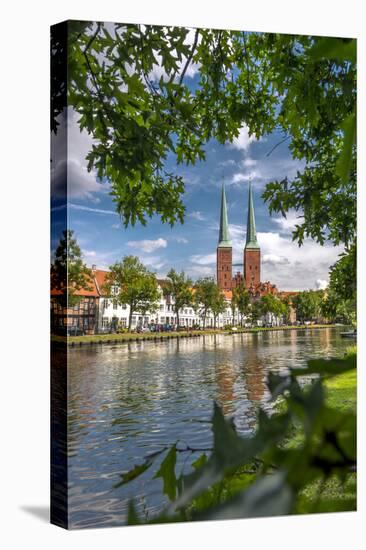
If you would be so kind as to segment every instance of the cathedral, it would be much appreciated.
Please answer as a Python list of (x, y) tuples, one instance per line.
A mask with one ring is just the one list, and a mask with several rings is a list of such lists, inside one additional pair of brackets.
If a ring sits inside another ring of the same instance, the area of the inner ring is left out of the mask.
[(246, 242), (243, 252), (243, 265), (243, 273), (237, 271), (233, 277), (233, 268), (239, 264), (233, 264), (232, 243), (230, 238), (225, 188), (224, 183), (222, 187), (220, 221), (219, 240), (217, 248), (217, 283), (220, 289), (226, 292), (230, 292), (234, 287), (244, 284), (253, 297), (259, 297), (266, 293), (278, 294), (277, 287), (269, 282), (261, 282), (261, 253), (256, 231), (252, 186), (250, 181), (249, 185)]

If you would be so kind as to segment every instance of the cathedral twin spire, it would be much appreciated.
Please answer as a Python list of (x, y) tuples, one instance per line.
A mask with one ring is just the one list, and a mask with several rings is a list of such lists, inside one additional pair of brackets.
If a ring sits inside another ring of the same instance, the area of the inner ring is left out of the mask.
[(221, 206), (220, 219), (220, 223), (219, 240), (218, 247), (222, 248), (227, 247), (231, 247), (232, 245), (229, 232), (228, 223), (227, 209), (226, 200), (225, 187), (223, 182), (222, 189)]
[[(245, 249), (260, 249), (257, 238), (255, 222), (254, 207), (252, 191), (252, 185), (250, 180), (249, 185), (248, 210), (247, 223), (246, 242)], [(232, 246), (229, 230), (225, 189), (225, 186), (223, 182), (222, 188), (220, 222), (219, 240), (218, 247), (223, 248)]]

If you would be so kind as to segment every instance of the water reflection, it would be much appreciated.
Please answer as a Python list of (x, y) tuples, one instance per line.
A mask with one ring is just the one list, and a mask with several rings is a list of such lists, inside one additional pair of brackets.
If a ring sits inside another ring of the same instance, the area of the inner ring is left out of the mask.
[[(289, 366), (305, 365), (306, 358), (333, 354), (344, 350), (348, 343), (341, 339), (336, 329), (233, 335), (208, 335), (192, 339), (170, 340), (158, 343), (145, 341), (116, 346), (69, 350), (69, 401), (68, 414), (70, 522), (72, 527), (116, 525), (124, 522), (127, 499), (134, 497), (140, 510), (151, 514), (164, 504), (158, 496), (161, 486), (161, 479), (152, 480), (149, 472), (140, 479), (116, 490), (111, 487), (119, 478), (119, 474), (142, 460), (145, 455), (179, 439), (197, 447), (211, 445), (210, 421), (213, 400), (219, 402), (226, 416), (232, 416), (238, 430), (245, 435), (254, 428), (258, 405), (270, 409), (266, 379), (268, 371), (285, 372)], [(178, 467), (182, 469), (184, 458), (182, 454)]]

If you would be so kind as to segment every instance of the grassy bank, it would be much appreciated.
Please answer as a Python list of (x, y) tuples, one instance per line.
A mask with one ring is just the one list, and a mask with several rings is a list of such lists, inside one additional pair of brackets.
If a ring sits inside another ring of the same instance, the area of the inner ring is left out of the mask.
[[(297, 514), (345, 511), (351, 511), (356, 510), (357, 480), (356, 473), (349, 473), (343, 483), (335, 476), (326, 479), (308, 483), (298, 495), (296, 509)], [(214, 507), (250, 485), (257, 479), (256, 468), (254, 463), (252, 466), (244, 467), (227, 476), (225, 480), (216, 485), (195, 500), (192, 506), (193, 510), (202, 510), (209, 505)], [(357, 383), (356, 370), (351, 370), (340, 375), (323, 380), (326, 393), (326, 403), (328, 407), (344, 413), (356, 411), (357, 397)], [(291, 449), (301, 449), (303, 445), (303, 433), (300, 427), (294, 427), (291, 437), (284, 446)], [(282, 411), (285, 405), (283, 401), (278, 403), (278, 412)], [(349, 349), (348, 353), (356, 353), (356, 346)]]
[(103, 334), (79, 336), (70, 336), (66, 338), (61, 336), (52, 335), (52, 341), (57, 342), (66, 342), (70, 345), (95, 344), (114, 343), (112, 344), (134, 341), (144, 341), (148, 340), (157, 341), (168, 339), (198, 337), (211, 334), (221, 334), (230, 335), (242, 333), (249, 333), (270, 332), (292, 330), (314, 330), (324, 328), (329, 328), (335, 325), (319, 325), (304, 326), (306, 325), (293, 326), (267, 327), (239, 328), (235, 331), (231, 329), (216, 329), (194, 330), (174, 332), (144, 333), (131, 333), (109, 334)]
[[(311, 483), (301, 492), (298, 502), (297, 513), (322, 512), (351, 511), (356, 510), (356, 496), (357, 492), (356, 481), (356, 473), (350, 473), (342, 484), (338, 478), (333, 477), (324, 482)], [(357, 386), (356, 369), (340, 375), (325, 381), (325, 385), (327, 393), (327, 402), (328, 406), (343, 412), (355, 412), (357, 401)]]

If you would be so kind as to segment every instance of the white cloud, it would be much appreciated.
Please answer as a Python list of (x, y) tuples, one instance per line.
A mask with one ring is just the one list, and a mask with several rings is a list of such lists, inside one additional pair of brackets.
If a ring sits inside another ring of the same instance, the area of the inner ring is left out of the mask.
[(70, 208), (76, 210), (86, 211), (89, 212), (101, 214), (118, 216), (118, 213), (112, 210), (101, 209), (97, 208), (89, 207), (82, 205), (71, 203), (69, 203), (68, 206)]
[(302, 171), (305, 165), (305, 163), (296, 159), (264, 157), (259, 159), (252, 159), (248, 158), (240, 161), (237, 172), (232, 175), (231, 184), (240, 186), (242, 184), (248, 182), (251, 177), (251, 179), (255, 188), (263, 189), (268, 182), (277, 180), (280, 181), (287, 177), (290, 180), (294, 178), (298, 171)]
[(107, 192), (109, 188), (108, 184), (97, 183), (97, 176), (95, 171), (88, 172), (86, 157), (93, 145), (93, 139), (85, 130), (80, 131), (78, 120), (79, 116), (71, 107), (59, 116), (59, 123), (58, 132), (52, 141), (51, 157), (52, 161), (51, 176), (52, 194), (56, 197), (61, 198), (65, 197), (66, 188), (65, 183), (67, 180), (67, 197), (73, 199), (87, 199), (96, 202), (100, 201), (95, 195), (101, 192)]
[(243, 167), (249, 167), (254, 166), (259, 162), (256, 160), (248, 157), (240, 162), (240, 165)]
[(263, 264), (276, 265), (281, 264), (285, 265), (290, 263), (287, 257), (276, 255), (278, 254), (264, 254), (262, 258), (262, 262)]
[(213, 253), (212, 254), (194, 255), (193, 255), (188, 259), (192, 262), (196, 264), (203, 265), (207, 265), (214, 264), (216, 261), (216, 255), (217, 254)]
[(277, 232), (258, 232), (258, 240), (261, 247), (262, 259), (262, 280), (269, 280), (283, 290), (302, 290), (314, 288), (314, 281), (325, 281), (328, 275), (329, 268), (337, 259), (338, 255), (342, 252), (343, 248), (339, 246), (335, 247), (329, 244), (322, 246), (309, 239), (304, 242), (303, 246), (299, 247), (297, 243)]
[(323, 290), (327, 288), (328, 286), (328, 282), (327, 280), (317, 279), (315, 283), (315, 285), (316, 289), (321, 290)]
[(127, 244), (130, 247), (141, 250), (147, 253), (151, 253), (160, 248), (166, 248), (167, 246), (167, 242), (166, 240), (162, 238), (157, 238), (159, 239), (153, 240), (128, 241)]
[(187, 269), (187, 273), (192, 277), (196, 278), (203, 277), (210, 277), (215, 275), (215, 267), (206, 266), (198, 265), (189, 265)]
[(286, 218), (282, 216), (277, 218), (272, 218), (272, 220), (278, 227), (280, 232), (283, 233), (290, 234), (294, 230), (296, 225), (301, 225), (303, 220), (303, 216), (295, 211), (290, 211), (286, 214)]
[(204, 221), (205, 219), (204, 215), (199, 211), (194, 211), (190, 213), (189, 212), (188, 216), (199, 221)]
[(182, 244), (187, 244), (189, 242), (188, 239), (187, 239), (183, 237), (175, 237), (174, 240), (179, 243)]
[(237, 163), (232, 159), (227, 159), (227, 160), (219, 162), (219, 166), (227, 166), (234, 165)]
[(96, 251), (92, 250), (83, 250), (83, 255), (87, 257), (96, 257), (97, 254)]
[(239, 135), (233, 139), (233, 141), (228, 143), (230, 147), (240, 150), (246, 151), (249, 147), (252, 142), (257, 141), (256, 137), (253, 135), (249, 136), (249, 131), (248, 127), (245, 125), (239, 129)]
[(255, 180), (260, 178), (261, 177), (259, 172), (255, 171), (250, 171), (252, 172), (245, 173), (239, 172), (233, 175), (231, 182), (233, 184), (239, 184), (243, 182), (247, 182), (250, 180)]

